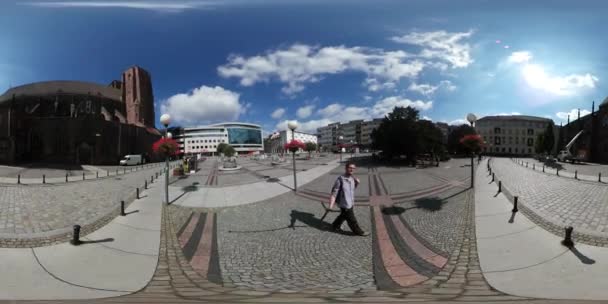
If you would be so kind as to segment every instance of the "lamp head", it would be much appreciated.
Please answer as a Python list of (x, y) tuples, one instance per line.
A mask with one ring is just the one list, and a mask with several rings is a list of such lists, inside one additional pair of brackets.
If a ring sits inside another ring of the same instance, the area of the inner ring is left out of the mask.
[(466, 117), (467, 121), (472, 124), (473, 123), (477, 120), (477, 118), (473, 113), (469, 113)]
[(297, 121), (293, 120), (295, 121), (289, 121), (288, 124), (288, 128), (293, 131), (294, 130), (298, 127), (298, 125)]
[(172, 138), (172, 133), (170, 132), (167, 133), (167, 138), (170, 139)]
[(160, 120), (161, 124), (166, 125), (164, 126), (168, 126), (170, 124), (171, 120), (171, 118), (169, 114), (163, 114), (162, 116), (161, 114)]

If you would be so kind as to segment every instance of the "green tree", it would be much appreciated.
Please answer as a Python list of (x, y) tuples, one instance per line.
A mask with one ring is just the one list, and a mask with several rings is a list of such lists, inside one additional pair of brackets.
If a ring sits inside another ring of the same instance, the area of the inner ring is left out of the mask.
[(462, 154), (466, 154), (465, 148), (460, 144), (460, 140), (467, 135), (473, 135), (477, 133), (474, 128), (468, 125), (463, 125), (456, 127), (453, 131), (448, 134), (448, 146), (447, 148), (450, 153)]
[(545, 139), (545, 135), (544, 133), (542, 134), (538, 134), (537, 137), (535, 144), (535, 151), (537, 154), (541, 154), (545, 152), (545, 143), (544, 145)]
[(223, 150), (223, 152), (226, 157), (230, 157), (234, 156), (236, 152), (233, 146), (227, 145)]
[(386, 157), (391, 158), (396, 156), (405, 155), (408, 159), (413, 160), (418, 151), (418, 145), (417, 122), (419, 117), (418, 110), (410, 107), (395, 107), (392, 112), (385, 117), (378, 128), (371, 133), (372, 141), (372, 146), (374, 149), (381, 150)]
[(555, 136), (553, 127), (553, 123), (549, 123), (544, 133), (543, 150), (548, 154), (552, 154), (553, 148), (555, 144)]
[(217, 153), (219, 154), (224, 153), (225, 155), (225, 150), (229, 145), (225, 143), (220, 143), (219, 145), (218, 143), (217, 149)]
[(309, 156), (311, 156), (312, 152), (313, 152), (317, 149), (317, 145), (315, 143), (311, 142), (306, 142), (305, 145), (305, 149), (308, 153), (309, 151)]

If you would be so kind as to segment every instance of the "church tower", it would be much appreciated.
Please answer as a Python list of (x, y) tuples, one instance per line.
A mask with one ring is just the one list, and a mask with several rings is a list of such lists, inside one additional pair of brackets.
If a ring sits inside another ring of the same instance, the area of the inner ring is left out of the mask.
[(122, 100), (125, 104), (126, 108), (127, 124), (142, 125), (150, 127), (154, 127), (155, 124), (154, 119), (154, 100), (150, 74), (145, 70), (138, 66), (134, 66), (122, 73)]

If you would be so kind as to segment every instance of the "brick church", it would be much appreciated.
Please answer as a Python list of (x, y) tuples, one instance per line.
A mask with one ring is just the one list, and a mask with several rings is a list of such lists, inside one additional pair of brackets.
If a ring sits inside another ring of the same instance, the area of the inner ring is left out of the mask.
[(0, 163), (37, 163), (102, 164), (117, 164), (125, 154), (143, 154), (150, 160), (156, 159), (151, 149), (153, 142), (162, 136), (155, 126), (154, 99), (150, 74), (142, 68), (134, 66), (122, 73), (122, 80), (114, 80), (108, 85), (77, 81), (50, 81), (33, 83), (11, 88), (0, 96)]

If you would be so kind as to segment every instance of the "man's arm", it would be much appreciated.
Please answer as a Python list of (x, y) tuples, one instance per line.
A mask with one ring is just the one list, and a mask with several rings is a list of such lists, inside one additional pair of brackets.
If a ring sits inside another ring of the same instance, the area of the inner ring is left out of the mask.
[(337, 194), (339, 191), (340, 186), (340, 182), (339, 177), (337, 178), (332, 188), (330, 197), (329, 206), (330, 209), (333, 209), (337, 195)]

